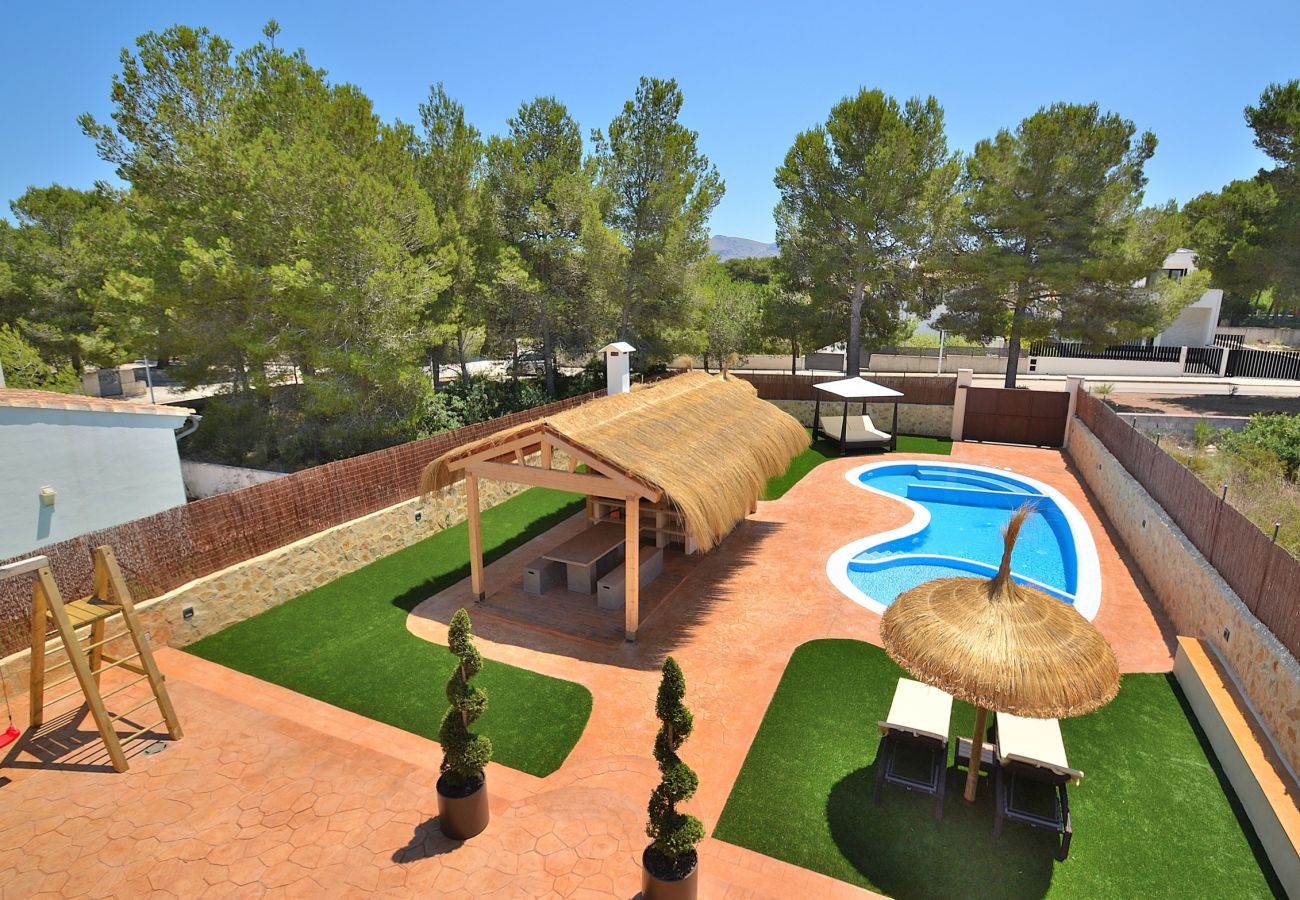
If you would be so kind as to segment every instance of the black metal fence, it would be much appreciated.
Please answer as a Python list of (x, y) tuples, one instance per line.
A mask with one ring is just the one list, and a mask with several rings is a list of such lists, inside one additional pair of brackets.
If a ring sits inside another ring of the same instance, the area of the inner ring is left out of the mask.
[(1229, 357), (1225, 374), (1229, 377), (1251, 377), (1300, 380), (1300, 351), (1274, 351), (1237, 348), (1229, 351)]
[(1188, 347), (1188, 354), (1184, 366), (1184, 373), (1215, 375), (1219, 374), (1224, 354), (1230, 352), (1222, 347)]

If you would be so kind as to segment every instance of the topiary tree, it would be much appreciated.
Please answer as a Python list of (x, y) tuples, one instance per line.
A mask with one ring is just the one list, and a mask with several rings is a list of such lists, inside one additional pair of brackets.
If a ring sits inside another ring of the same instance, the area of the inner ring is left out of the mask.
[(472, 733), (469, 728), (483, 713), (487, 704), (487, 694), (469, 682), (482, 668), (482, 659), (473, 642), (469, 614), (463, 607), (454, 614), (450, 623), (448, 648), (460, 661), (447, 685), (446, 694), (450, 706), (441, 723), (439, 737), (444, 754), (440, 769), (443, 774), (441, 782), (446, 793), (470, 794), (482, 783), (483, 771), (492, 758), (492, 747), (489, 737)]
[(678, 811), (677, 806), (691, 797), (698, 787), (698, 775), (677, 756), (678, 750), (693, 730), (693, 716), (682, 702), (685, 692), (685, 681), (681, 669), (672, 657), (667, 657), (662, 665), (662, 678), (656, 701), (656, 714), (662, 723), (655, 740), (654, 755), (663, 777), (651, 796), (648, 807), (649, 819), (647, 833), (654, 843), (647, 853), (647, 864), (655, 875), (662, 879), (686, 877), (696, 864), (695, 847), (704, 836), (703, 825), (696, 817)]

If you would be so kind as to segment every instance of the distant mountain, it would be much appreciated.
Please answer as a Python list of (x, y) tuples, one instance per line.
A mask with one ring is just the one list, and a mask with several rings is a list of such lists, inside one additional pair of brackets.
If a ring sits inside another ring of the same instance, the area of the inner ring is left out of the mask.
[(771, 257), (778, 255), (778, 246), (774, 243), (764, 243), (744, 238), (715, 235), (710, 238), (709, 245), (710, 252), (719, 256), (721, 260)]

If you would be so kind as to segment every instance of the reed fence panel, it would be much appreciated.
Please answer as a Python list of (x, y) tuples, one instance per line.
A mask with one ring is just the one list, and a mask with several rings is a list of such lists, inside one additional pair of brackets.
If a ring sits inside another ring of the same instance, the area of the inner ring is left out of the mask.
[(1076, 407), (1077, 415), (1120, 463), (1151, 495), (1260, 621), (1273, 632), (1293, 656), (1300, 657), (1300, 562), (1257, 526), (1187, 468), (1126, 421), (1101, 400), (1081, 392)]

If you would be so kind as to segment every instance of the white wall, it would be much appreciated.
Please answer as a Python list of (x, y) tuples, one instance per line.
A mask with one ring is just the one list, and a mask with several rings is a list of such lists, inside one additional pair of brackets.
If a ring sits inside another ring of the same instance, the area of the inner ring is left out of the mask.
[(188, 460), (182, 460), (180, 464), (184, 485), (188, 497), (196, 500), (237, 490), (280, 478), (286, 477), (286, 473), (231, 466)]
[(1154, 343), (1159, 346), (1177, 346), (1200, 347), (1213, 346), (1224, 291), (1217, 289), (1205, 291), (1200, 299), (1184, 308), (1174, 322), (1155, 337)]
[(1094, 376), (1146, 376), (1150, 377), (1179, 376), (1183, 374), (1183, 363), (1178, 361), (1162, 362), (1126, 360), (1073, 358), (1034, 356), (1028, 371), (1032, 374)]
[(1300, 328), (1288, 327), (1245, 327), (1219, 326), (1216, 330), (1216, 334), (1235, 335), (1242, 335), (1246, 344), (1259, 343), (1279, 343), (1289, 346), (1300, 346)]
[[(185, 421), (185, 415), (12, 407), (0, 407), (0, 558), (20, 555), (40, 546), (149, 515), (186, 502), (174, 432)], [(56, 502), (51, 508), (41, 505), (39, 491), (46, 485), (56, 489)]]

